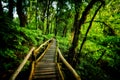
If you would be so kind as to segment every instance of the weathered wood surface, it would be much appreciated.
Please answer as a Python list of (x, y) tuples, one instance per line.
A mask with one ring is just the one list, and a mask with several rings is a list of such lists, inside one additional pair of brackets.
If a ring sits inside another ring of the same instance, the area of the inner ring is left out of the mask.
[(56, 49), (56, 41), (54, 38), (53, 41), (50, 45), (48, 49), (42, 59), (36, 63), (35, 68), (33, 75), (33, 80), (60, 80), (58, 78), (56, 65), (57, 67), (57, 65), (55, 61)]

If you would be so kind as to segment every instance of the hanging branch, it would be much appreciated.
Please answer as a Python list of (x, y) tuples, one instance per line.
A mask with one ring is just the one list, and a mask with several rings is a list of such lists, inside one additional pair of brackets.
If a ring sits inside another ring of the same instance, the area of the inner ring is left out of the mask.
[[(103, 21), (98, 20), (94, 20), (93, 22), (96, 22), (101, 23), (106, 27), (108, 28), (111, 33), (111, 35), (117, 35), (111, 25)], [(90, 23), (91, 21), (87, 21), (86, 23)]]

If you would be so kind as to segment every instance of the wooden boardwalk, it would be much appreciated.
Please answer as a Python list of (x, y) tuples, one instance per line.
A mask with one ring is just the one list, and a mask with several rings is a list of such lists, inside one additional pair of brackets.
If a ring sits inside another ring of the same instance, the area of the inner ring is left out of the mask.
[(47, 50), (45, 54), (41, 60), (37, 62), (37, 65), (36, 63), (33, 75), (33, 80), (59, 80), (57, 70), (56, 63), (55, 59), (56, 61), (55, 57), (56, 53), (56, 41), (57, 40), (53, 39), (52, 43), (49, 45)]
[[(26, 56), (23, 61), (16, 70), (10, 78), (9, 80), (16, 80), (16, 78), (23, 68), (30, 57), (32, 57), (31, 66), (31, 68), (29, 78), (28, 80), (68, 80), (72, 79), (70, 78), (70, 76), (73, 78), (75, 78), (71, 80), (81, 80), (80, 76), (77, 73), (72, 67), (65, 59), (62, 55), (61, 51), (60, 50), (56, 45), (57, 43), (56, 44), (56, 39), (53, 38), (48, 40), (42, 44), (37, 48), (35, 50), (35, 47), (32, 47)], [(45, 46), (47, 46), (47, 47), (44, 52), (41, 55), (37, 54), (41, 51), (39, 50)], [(63, 71), (65, 70), (70, 71), (70, 74), (72, 74), (72, 77), (71, 75), (66, 75), (65, 76), (66, 71)], [(64, 70), (61, 70), (63, 69), (62, 66), (63, 65), (64, 65)], [(22, 80), (22, 79), (18, 79), (18, 80)], [(24, 76), (23, 78), (23, 80), (24, 80)], [(37, 57), (38, 56), (40, 57)]]

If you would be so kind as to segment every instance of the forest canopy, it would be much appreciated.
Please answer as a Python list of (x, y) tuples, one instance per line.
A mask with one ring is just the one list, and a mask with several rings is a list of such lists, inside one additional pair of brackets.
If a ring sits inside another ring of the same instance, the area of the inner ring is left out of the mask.
[[(52, 37), (56, 37), (57, 40), (60, 48), (64, 56), (81, 77), (82, 80), (119, 80), (120, 68), (120, 13), (120, 0), (0, 0), (0, 55), (0, 79), (4, 80), (9, 79), (11, 75), (15, 70), (24, 58), (32, 46), (36, 47), (43, 43), (44, 41), (49, 39)], [(30, 65), (30, 62), (28, 61), (23, 72), (28, 70), (28, 66)]]

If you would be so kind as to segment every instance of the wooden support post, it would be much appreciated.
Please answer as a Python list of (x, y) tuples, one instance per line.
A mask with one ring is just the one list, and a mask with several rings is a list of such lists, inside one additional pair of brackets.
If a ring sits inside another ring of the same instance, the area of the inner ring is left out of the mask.
[(36, 58), (35, 51), (33, 51), (32, 56), (31, 69), (30, 75), (29, 76), (29, 80), (32, 80), (32, 77), (34, 70)]
[(61, 78), (61, 80), (64, 80), (64, 77), (62, 72), (61, 69), (60, 63), (57, 63), (58, 70)]
[(29, 78), (29, 80), (32, 80), (32, 76), (34, 71), (35, 63), (35, 61), (32, 61), (31, 70)]

